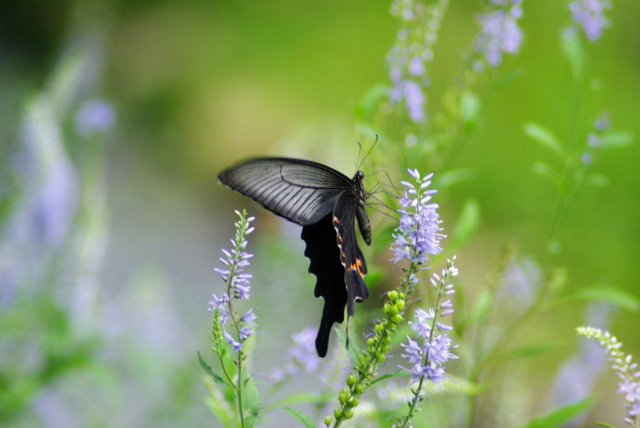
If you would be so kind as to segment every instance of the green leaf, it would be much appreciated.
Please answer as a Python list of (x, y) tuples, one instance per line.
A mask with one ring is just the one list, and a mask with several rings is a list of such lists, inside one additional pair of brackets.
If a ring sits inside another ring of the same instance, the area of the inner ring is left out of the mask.
[(581, 300), (591, 302), (606, 302), (633, 312), (637, 312), (640, 308), (640, 299), (633, 294), (617, 288), (613, 286), (598, 285), (582, 288), (572, 293), (565, 295), (558, 299), (555, 303), (564, 303), (565, 301), (576, 300)]
[(317, 394), (304, 392), (306, 393), (300, 393), (288, 395), (281, 399), (270, 403), (263, 408), (263, 412), (266, 413), (276, 408), (280, 408), (288, 405), (297, 404), (305, 404), (309, 403), (316, 404), (324, 404), (335, 398), (335, 394), (331, 393), (327, 393)]
[(519, 427), (520, 428), (551, 428), (564, 426), (568, 422), (570, 421), (593, 405), (593, 400), (589, 398), (571, 404), (560, 407), (545, 415), (531, 419), (528, 423)]
[(632, 143), (634, 138), (632, 132), (609, 132), (611, 133), (606, 133), (599, 137), (603, 148), (611, 148), (624, 147), (628, 146)]
[(455, 393), (469, 395), (476, 395), (480, 394), (489, 388), (485, 385), (480, 385), (450, 374), (444, 381), (437, 385), (435, 391), (431, 391), (427, 394), (431, 396), (437, 395), (438, 390), (443, 390), (449, 394)]
[(389, 99), (389, 89), (388, 85), (382, 84), (377, 84), (370, 88), (364, 95), (356, 108), (355, 114), (357, 119), (361, 120), (365, 120), (371, 117), (378, 109), (380, 105)]
[(465, 92), (462, 96), (460, 102), (460, 108), (462, 119), (464, 125), (467, 130), (473, 130), (477, 125), (481, 110), (481, 104), (479, 99), (474, 93), (470, 92)]
[(536, 357), (558, 351), (563, 348), (563, 345), (551, 343), (542, 343), (544, 344), (539, 344), (521, 347), (498, 355), (493, 359), (493, 362), (498, 361), (513, 360)]
[(248, 375), (244, 380), (242, 392), (242, 398), (244, 406), (244, 419), (247, 427), (250, 428), (254, 427), (257, 420), (257, 417), (261, 408), (261, 402), (259, 394), (252, 377)]
[(447, 246), (447, 251), (455, 252), (472, 238), (479, 228), (480, 224), (480, 206), (477, 200), (470, 198), (466, 200), (461, 212), (452, 229), (453, 232)]
[(218, 389), (209, 378), (205, 378), (204, 382), (210, 394), (204, 399), (206, 405), (214, 416), (218, 419), (222, 426), (226, 427), (233, 426), (231, 420), (238, 415), (230, 408), (233, 401), (229, 402), (225, 400), (225, 397), (219, 393)]
[(316, 428), (316, 426), (310, 417), (303, 412), (299, 410), (288, 407), (285, 407), (284, 410), (290, 415), (295, 418), (300, 422), (307, 428)]
[(524, 125), (523, 131), (526, 135), (539, 144), (557, 154), (560, 158), (564, 160), (567, 158), (562, 145), (559, 140), (551, 131), (539, 124), (533, 123), (528, 123)]
[(607, 423), (601, 422), (595, 422), (595, 424), (606, 428), (618, 428), (614, 426)]
[(197, 353), (199, 361), (201, 366), (205, 371), (208, 374), (212, 377), (217, 384), (226, 385), (224, 386), (232, 387), (223, 378), (216, 373), (215, 372), (204, 360), (201, 356), (200, 352), (198, 351)]
[(570, 65), (573, 77), (577, 81), (581, 79), (584, 71), (584, 49), (580, 37), (576, 31), (566, 30), (562, 32), (561, 41), (561, 48)]
[(563, 180), (561, 176), (552, 168), (548, 165), (542, 162), (535, 162), (533, 166), (533, 171), (538, 174), (548, 179), (554, 183), (559, 189), (563, 188)]
[[(357, 365), (359, 361), (359, 357), (361, 353), (361, 349), (358, 344), (351, 340), (350, 341), (347, 350), (353, 362)], [(335, 331), (341, 343), (346, 347), (347, 345), (347, 336), (345, 332), (338, 328), (334, 326), (334, 331)]]
[(411, 376), (410, 372), (406, 370), (398, 370), (398, 371), (391, 373), (386, 374), (382, 376), (378, 377), (371, 382), (370, 385), (374, 385), (374, 384), (387, 379), (394, 377), (402, 377)]
[(586, 179), (586, 183), (594, 186), (599, 187), (606, 188), (609, 184), (609, 180), (605, 175), (601, 174), (589, 174)]
[(474, 324), (482, 322), (487, 316), (493, 307), (494, 300), (493, 293), (488, 289), (482, 289), (478, 294), (476, 298), (473, 306), (469, 314), (469, 323)]
[(474, 171), (469, 168), (461, 168), (445, 171), (447, 172), (439, 173), (434, 179), (434, 184), (433, 188), (439, 189), (440, 190), (452, 187), (456, 184), (465, 181), (470, 181), (474, 176)]

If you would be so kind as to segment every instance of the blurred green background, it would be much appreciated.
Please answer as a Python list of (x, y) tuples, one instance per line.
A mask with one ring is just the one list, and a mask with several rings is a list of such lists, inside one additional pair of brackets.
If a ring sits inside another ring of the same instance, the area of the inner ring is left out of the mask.
[[(223, 286), (213, 270), (232, 233), (233, 209), (247, 208), (257, 219), (258, 230), (252, 237), (249, 250), (255, 253), (253, 295), (260, 329), (254, 373), (267, 375), (290, 343), (290, 333), (319, 321), (322, 304), (311, 297), (314, 280), (308, 273), (298, 230), (216, 183), (217, 172), (242, 158), (260, 155), (302, 157), (325, 163), (353, 176), (360, 140), (366, 149), (374, 143), (356, 132), (353, 110), (373, 85), (389, 83), (384, 60), (394, 41), (399, 22), (389, 14), (388, 1), (259, 1), (3, 1), (0, 16), (0, 116), (1, 196), (8, 198), (14, 156), (19, 150), (25, 106), (43, 87), (63, 58), (76, 48), (90, 58), (90, 87), (115, 108), (116, 122), (107, 139), (105, 165), (108, 245), (101, 263), (93, 324), (108, 343), (100, 352), (102, 364), (87, 383), (81, 372), (58, 380), (38, 394), (35, 406), (44, 426), (216, 426), (201, 401), (206, 392), (194, 353), (208, 350), (211, 315), (206, 309), (211, 294)], [(436, 194), (446, 235), (470, 196), (481, 206), (481, 229), (457, 257), (464, 287), (482, 287), (505, 243), (514, 241), (522, 254), (543, 260), (555, 199), (555, 189), (532, 170), (534, 161), (554, 162), (552, 155), (523, 135), (523, 124), (533, 121), (545, 125), (563, 140), (581, 127), (585, 136), (600, 111), (608, 110), (614, 128), (639, 134), (638, 105), (640, 98), (640, 1), (616, 1), (608, 14), (612, 23), (600, 41), (587, 44), (587, 70), (578, 109), (569, 67), (559, 51), (560, 30), (571, 21), (565, 1), (541, 0), (524, 2), (524, 43), (519, 55), (506, 58), (502, 77), (484, 86), (481, 125), (451, 167), (472, 169), (473, 178)], [(556, 263), (569, 269), (569, 288), (598, 284), (613, 285), (638, 295), (640, 240), (640, 151), (637, 146), (604, 152), (594, 161), (594, 169), (609, 177), (607, 188), (583, 187), (570, 206), (560, 237), (564, 247)], [(430, 67), (429, 109), (438, 109), (440, 96), (463, 65), (463, 55), (478, 31), (479, 2), (453, 2), (448, 10)], [(524, 339), (550, 338), (567, 346), (563, 353), (532, 363), (531, 374), (548, 373), (537, 381), (549, 383), (560, 360), (571, 355), (577, 341), (572, 330), (582, 323), (582, 305), (573, 303), (535, 320)], [(622, 310), (611, 327), (629, 352), (640, 358), (639, 314)], [(611, 375), (605, 385), (611, 393), (596, 409), (598, 419), (619, 420), (622, 413)], [(381, 304), (374, 296), (367, 305)], [(80, 402), (81, 411), (69, 411)]]

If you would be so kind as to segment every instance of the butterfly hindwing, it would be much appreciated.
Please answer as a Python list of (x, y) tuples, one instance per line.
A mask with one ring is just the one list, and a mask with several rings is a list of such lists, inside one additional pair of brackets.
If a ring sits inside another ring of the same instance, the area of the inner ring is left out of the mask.
[(332, 223), (335, 230), (338, 247), (340, 251), (340, 261), (344, 269), (344, 283), (348, 294), (347, 307), (347, 312), (348, 316), (353, 316), (354, 312), (354, 302), (368, 299), (368, 290), (364, 281), (364, 276), (367, 272), (366, 263), (357, 241), (355, 224), (356, 216), (356, 209), (357, 205), (355, 201), (348, 199), (353, 199), (352, 194), (346, 193), (340, 196), (333, 213)]
[(222, 183), (259, 203), (269, 210), (279, 215), (304, 226), (316, 223), (332, 211), (340, 194), (352, 187), (351, 180), (341, 173), (325, 165), (305, 160), (281, 158), (258, 158), (243, 163), (222, 172), (218, 177)]
[(320, 325), (316, 339), (316, 349), (319, 356), (324, 357), (327, 352), (329, 339), (333, 323), (342, 323), (344, 319), (344, 310), (348, 297), (347, 289), (344, 284), (344, 269), (340, 261), (340, 251), (336, 243), (336, 234), (334, 230), (332, 221), (333, 213), (330, 213), (317, 223), (303, 227), (301, 237), (306, 242), (305, 256), (310, 259), (309, 272), (316, 276), (315, 297), (324, 297), (324, 307)]

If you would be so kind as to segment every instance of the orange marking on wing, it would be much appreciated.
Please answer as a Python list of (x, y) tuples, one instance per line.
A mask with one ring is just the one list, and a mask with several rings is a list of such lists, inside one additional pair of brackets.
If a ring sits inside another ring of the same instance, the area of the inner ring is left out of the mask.
[(358, 272), (358, 274), (362, 277), (364, 277), (364, 273), (362, 271), (362, 263), (360, 259), (358, 258), (356, 258), (356, 263), (351, 264), (349, 268), (349, 270), (353, 270)]

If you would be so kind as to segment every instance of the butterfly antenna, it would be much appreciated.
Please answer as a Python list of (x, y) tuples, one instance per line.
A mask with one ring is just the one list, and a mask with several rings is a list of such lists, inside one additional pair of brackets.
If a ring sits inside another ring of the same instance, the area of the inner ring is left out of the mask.
[[(397, 221), (397, 217), (396, 217), (390, 213), (395, 214), (395, 210), (389, 206), (385, 203), (381, 201), (377, 198), (373, 198), (378, 202), (374, 203), (368, 203), (367, 206), (373, 207), (373, 209), (377, 212), (394, 220), (395, 221)], [(379, 208), (377, 207), (383, 207), (387, 209), (385, 210), (377, 209)], [(389, 212), (386, 211), (388, 210)]]
[[(360, 170), (362, 165), (371, 152), (378, 142), (378, 136), (376, 133), (376, 138), (374, 143), (362, 159), (357, 165), (357, 169), (358, 171)], [(357, 144), (360, 146), (360, 143)]]

